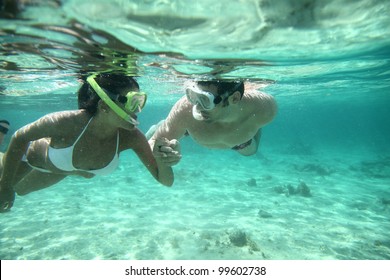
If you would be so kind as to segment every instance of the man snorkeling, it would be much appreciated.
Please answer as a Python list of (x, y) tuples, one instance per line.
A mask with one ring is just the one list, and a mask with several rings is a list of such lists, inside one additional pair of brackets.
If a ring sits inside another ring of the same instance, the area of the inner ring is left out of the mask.
[[(244, 82), (240, 81), (230, 81), (212, 80), (210, 81), (203, 81), (193, 82), (186, 87), (186, 95), (176, 102), (166, 119), (150, 129), (146, 134), (149, 139), (150, 146), (154, 149), (157, 139), (162, 137), (169, 139), (179, 139), (186, 135), (191, 136), (193, 140), (199, 144), (208, 148), (223, 149), (232, 149), (245, 156), (253, 155), (257, 152), (261, 136), (261, 128), (273, 120), (277, 112), (277, 106), (274, 98), (270, 95), (254, 90), (246, 90), (244, 94)], [(172, 153), (168, 150), (165, 154), (163, 161), (170, 165), (176, 165), (180, 160), (181, 156), (172, 149)]]

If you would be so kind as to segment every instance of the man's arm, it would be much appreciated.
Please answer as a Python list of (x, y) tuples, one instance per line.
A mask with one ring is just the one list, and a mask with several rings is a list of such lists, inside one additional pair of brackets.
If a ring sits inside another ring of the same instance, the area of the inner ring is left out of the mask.
[(170, 112), (165, 120), (159, 124), (153, 135), (149, 141), (149, 146), (150, 144), (152, 150), (156, 151), (155, 147), (154, 147), (157, 139), (166, 139), (170, 141), (170, 146), (162, 146), (160, 151), (162, 159), (166, 164), (173, 165), (177, 164), (181, 157), (176, 156), (178, 151), (180, 154), (180, 143), (175, 139), (180, 139), (186, 133), (188, 124), (189, 116), (191, 116), (187, 113), (191, 112), (191, 107), (184, 96), (173, 106)]

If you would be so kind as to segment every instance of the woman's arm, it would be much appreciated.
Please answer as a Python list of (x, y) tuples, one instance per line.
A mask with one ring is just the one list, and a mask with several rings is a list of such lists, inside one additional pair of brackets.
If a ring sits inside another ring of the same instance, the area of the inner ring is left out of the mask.
[(12, 137), (7, 150), (2, 159), (2, 171), (0, 181), (0, 212), (9, 211), (13, 205), (15, 197), (15, 192), (13, 188), (15, 181), (15, 177), (16, 175), (23, 156), (27, 151), (30, 141), (32, 141), (49, 136), (53, 129), (51, 125), (56, 118), (52, 113), (51, 115), (47, 115), (36, 121), (27, 125), (16, 131)]
[(161, 156), (159, 156), (159, 152), (158, 147), (165, 145), (162, 140), (158, 139), (156, 140), (153, 152), (152, 151), (144, 134), (137, 129), (131, 132), (131, 147), (143, 163), (147, 168), (154, 178), (162, 184), (166, 186), (172, 186), (174, 180), (174, 176), (172, 168), (168, 165), (163, 163)]
[(46, 115), (36, 121), (26, 125), (15, 132), (11, 139), (10, 143), (3, 159), (3, 171), (0, 180), (0, 188), (2, 191), (7, 190), (12, 190), (13, 185), (15, 184), (14, 179), (19, 165), (28, 148), (30, 142), (36, 140), (47, 137), (52, 137), (61, 135), (64, 131), (64, 121), (75, 114), (76, 110), (67, 112), (58, 112)]

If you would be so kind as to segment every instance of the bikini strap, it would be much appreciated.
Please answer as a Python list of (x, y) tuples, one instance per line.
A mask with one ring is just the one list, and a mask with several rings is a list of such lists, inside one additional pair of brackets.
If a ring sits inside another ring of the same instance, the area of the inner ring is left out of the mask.
[(76, 140), (72, 146), (75, 146), (76, 144), (82, 136), (83, 135), (85, 131), (88, 127), (93, 118), (92, 116), (91, 118), (86, 125)]
[(116, 151), (116, 155), (118, 155), (118, 151), (120, 139), (120, 134), (118, 129), (117, 134), (117, 142)]

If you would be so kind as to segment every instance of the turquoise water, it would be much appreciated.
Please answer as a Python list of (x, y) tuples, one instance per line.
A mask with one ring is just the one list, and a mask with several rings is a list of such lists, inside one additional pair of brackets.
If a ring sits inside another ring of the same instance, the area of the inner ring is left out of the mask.
[[(4, 152), (12, 132), (47, 113), (76, 108), (77, 77), (81, 73), (100, 71), (118, 71), (137, 74), (141, 88), (149, 94), (148, 104), (139, 117), (141, 130), (146, 132), (150, 126), (165, 117), (172, 106), (183, 94), (183, 84), (187, 79), (216, 77), (230, 79), (243, 79), (276, 98), (279, 108), (277, 119), (265, 127), (258, 155), (243, 158), (232, 151), (209, 150), (194, 144), (190, 138), (181, 139), (183, 160), (175, 168), (175, 184), (170, 190), (156, 183), (130, 151), (121, 154), (121, 166), (113, 175), (92, 179), (68, 178), (55, 186), (17, 199), (11, 212), (0, 215), (0, 259), (390, 259), (390, 108), (390, 1), (249, 1), (85, 1), (67, 0), (28, 4), (16, 15), (4, 14), (0, 22), (0, 92), (0, 119), (8, 119), (13, 126), (0, 149)], [(305, 197), (287, 193), (288, 186), (296, 187), (303, 182), (311, 189), (312, 197)]]

